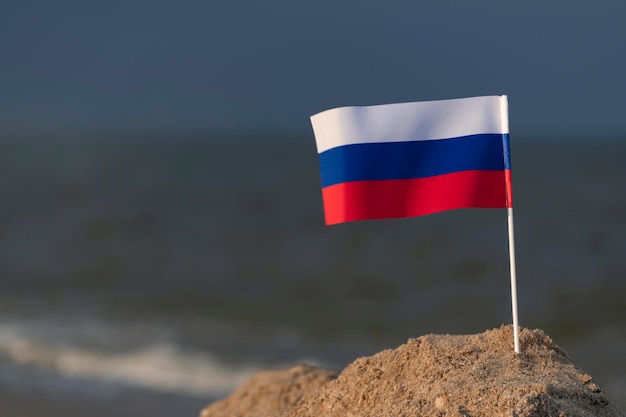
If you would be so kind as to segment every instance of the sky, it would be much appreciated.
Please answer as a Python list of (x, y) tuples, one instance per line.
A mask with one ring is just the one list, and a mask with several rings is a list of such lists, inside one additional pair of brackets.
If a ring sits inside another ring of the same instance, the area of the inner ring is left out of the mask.
[(511, 132), (542, 134), (593, 135), (626, 133), (626, 24), (626, 2), (618, 0), (591, 2), (578, 0), (528, 1), (478, 0), (474, 1), (358, 0), (178, 1), (146, 0), (71, 1), (67, 0), (5, 0), (0, 7), (0, 130), (135, 130), (180, 132), (277, 133), (313, 135), (308, 116), (331, 107), (442, 99), (479, 95), (508, 94)]

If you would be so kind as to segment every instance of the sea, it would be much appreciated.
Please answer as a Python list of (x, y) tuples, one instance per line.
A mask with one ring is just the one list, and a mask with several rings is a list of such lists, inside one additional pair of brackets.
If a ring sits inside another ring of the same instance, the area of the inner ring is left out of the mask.
[[(257, 370), (282, 368), (301, 363), (341, 369), (356, 358), (397, 346), (421, 334), (475, 334), (512, 322), (506, 209), (458, 210), (415, 218), (356, 222), (324, 226), (317, 153), (312, 135), (296, 135), (88, 134), (64, 135), (1, 135), (0, 145), (0, 415), (7, 415), (2, 397), (56, 405), (60, 415), (72, 415), (62, 408), (78, 403), (92, 410), (105, 409), (119, 415), (196, 417), (204, 406), (227, 395)], [(511, 144), (519, 320), (522, 327), (543, 329), (606, 393), (609, 399), (626, 411), (626, 137), (562, 136), (557, 139), (512, 135)]]

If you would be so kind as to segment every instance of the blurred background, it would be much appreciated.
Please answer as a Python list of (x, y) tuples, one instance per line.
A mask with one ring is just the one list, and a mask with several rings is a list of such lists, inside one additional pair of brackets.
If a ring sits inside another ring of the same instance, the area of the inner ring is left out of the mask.
[(332, 107), (503, 94), (509, 95), (515, 210), (520, 325), (544, 329), (605, 391), (609, 399), (626, 409), (626, 300), (626, 223), (626, 117), (625, 3), (618, 1), (497, 2), (331, 1), (211, 2), (189, 1), (5, 1), (0, 9), (0, 415), (56, 415), (194, 416), (210, 401), (224, 396), (257, 369), (288, 366), (300, 362), (340, 368), (362, 355), (369, 355), (427, 333), (477, 333), (511, 322), (506, 217), (505, 210), (462, 210), (417, 218), (324, 226), (316, 149), (308, 116)]

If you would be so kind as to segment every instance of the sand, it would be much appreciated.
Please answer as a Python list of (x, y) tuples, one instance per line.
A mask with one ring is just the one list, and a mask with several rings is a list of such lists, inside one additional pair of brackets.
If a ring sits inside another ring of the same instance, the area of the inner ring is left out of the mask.
[[(205, 402), (199, 398), (166, 393), (121, 385), (98, 384), (89, 387), (85, 390), (77, 389), (71, 384), (61, 381), (44, 380), (33, 383), (29, 381), (25, 384), (17, 378), (4, 378), (0, 383), (0, 417), (145, 417), (195, 416)], [(0, 368), (4, 372), (6, 368)]]
[(521, 329), (520, 336), (522, 354), (514, 354), (511, 325), (479, 334), (458, 336), (446, 335), (428, 335), (413, 339), (395, 349), (382, 351), (372, 356), (357, 359), (338, 374), (334, 371), (301, 365), (286, 370), (264, 371), (252, 377), (227, 398), (210, 405), (202, 411), (201, 417), (392, 417), (446, 416), (471, 417), (509, 416), (514, 417), (614, 417), (626, 415), (606, 398), (601, 388), (594, 383), (591, 377), (575, 366), (564, 351), (540, 330)]

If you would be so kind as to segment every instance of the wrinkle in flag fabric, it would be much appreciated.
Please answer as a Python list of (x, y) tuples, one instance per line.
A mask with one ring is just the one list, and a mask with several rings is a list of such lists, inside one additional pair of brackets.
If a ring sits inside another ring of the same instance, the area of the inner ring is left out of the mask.
[(329, 110), (311, 117), (319, 155), (325, 221), (328, 225), (357, 220), (410, 217), (463, 208), (499, 208), (512, 207), (507, 96), (486, 96), (460, 99), (360, 107), (347, 107)]

